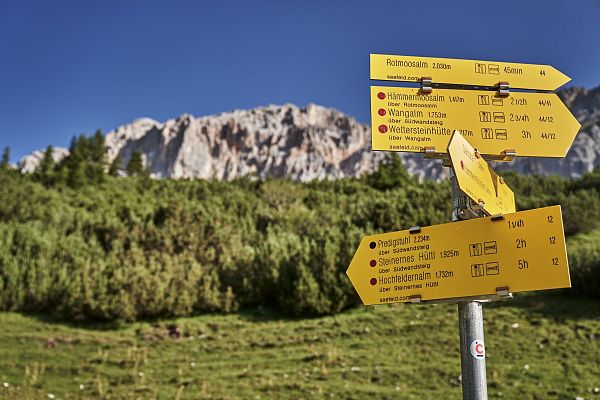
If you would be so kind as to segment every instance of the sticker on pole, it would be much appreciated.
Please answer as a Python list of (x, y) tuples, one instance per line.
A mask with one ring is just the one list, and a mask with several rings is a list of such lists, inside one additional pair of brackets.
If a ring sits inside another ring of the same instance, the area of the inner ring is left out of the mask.
[(476, 339), (471, 343), (470, 347), (470, 351), (472, 356), (477, 359), (485, 359), (485, 352), (484, 341), (481, 339)]

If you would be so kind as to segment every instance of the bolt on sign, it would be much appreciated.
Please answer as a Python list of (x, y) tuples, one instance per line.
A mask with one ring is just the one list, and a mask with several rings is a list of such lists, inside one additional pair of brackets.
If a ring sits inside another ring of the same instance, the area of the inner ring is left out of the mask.
[(451, 139), (447, 149), (455, 174), (459, 189), (472, 199), (476, 203), (480, 205), (489, 214), (502, 214), (513, 213), (516, 211), (515, 204), (514, 193), (503, 180), (490, 166), (459, 132), (455, 131)]
[(423, 77), (429, 77), (436, 83), (471, 85), (492, 87), (503, 81), (509, 82), (511, 87), (515, 88), (541, 90), (554, 90), (570, 81), (571, 79), (551, 66), (543, 65), (473, 60), (422, 57), (392, 55), (370, 54), (370, 79), (377, 80), (411, 82), (420, 82)]
[(517, 156), (543, 157), (565, 157), (580, 127), (579, 123), (555, 93), (512, 93), (507, 97), (499, 97), (495, 92), (475, 90), (435, 89), (427, 95), (421, 89), (413, 88), (371, 86), (372, 146), (373, 150), (408, 152), (424, 152), (426, 147), (435, 148), (435, 152), (445, 152), (452, 133), (457, 129), (482, 155), (498, 155), (509, 149), (515, 151)]
[(407, 230), (368, 236), (363, 238), (346, 272), (363, 303), (367, 305), (402, 302), (408, 302), (416, 296), (425, 301), (478, 296), (495, 295), (499, 289), (517, 292), (570, 287), (570, 280), (560, 205), (507, 214), (501, 218), (487, 217), (426, 227), (416, 230)]

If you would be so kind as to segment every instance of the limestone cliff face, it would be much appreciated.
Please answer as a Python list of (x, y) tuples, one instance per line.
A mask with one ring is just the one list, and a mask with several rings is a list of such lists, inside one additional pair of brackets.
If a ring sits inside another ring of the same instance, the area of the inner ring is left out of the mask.
[[(17, 164), (17, 168), (23, 173), (29, 173), (34, 172), (42, 160), (44, 156), (44, 150), (37, 150), (32, 153), (21, 158)], [(52, 157), (55, 162), (57, 162), (61, 160), (69, 154), (69, 152), (66, 148), (58, 147), (54, 147), (53, 150)]]
[[(371, 152), (369, 127), (336, 110), (312, 104), (302, 108), (289, 104), (279, 106), (271, 105), (250, 110), (237, 110), (212, 116), (196, 117), (186, 114), (164, 122), (143, 118), (109, 132), (106, 138), (109, 161), (120, 154), (125, 165), (135, 150), (140, 152), (155, 178), (211, 178), (227, 180), (251, 174), (259, 178), (284, 177), (302, 181), (356, 177), (375, 169), (384, 157), (384, 152)], [(582, 124), (582, 128), (566, 158), (560, 159), (519, 158), (510, 163), (499, 164), (496, 168), (530, 174), (553, 174), (576, 177), (600, 167), (600, 87), (592, 90), (571, 88), (558, 93)], [(443, 179), (447, 173), (439, 161), (424, 160), (420, 153), (399, 153), (409, 172), (422, 178)], [(39, 162), (41, 153), (36, 152), (20, 160), (19, 166), (23, 172), (31, 172)], [(62, 149), (54, 154), (60, 158), (68, 153)]]
[(251, 174), (260, 178), (283, 177), (304, 181), (316, 179), (357, 176), (374, 169), (384, 154), (369, 152), (370, 134), (366, 126), (335, 110), (311, 104), (302, 109), (287, 103), (281, 106), (272, 105), (251, 110), (238, 110), (217, 115), (197, 118), (187, 114), (162, 123), (147, 119), (141, 119), (110, 132), (106, 137), (109, 159), (114, 158), (119, 152), (125, 164), (135, 150), (141, 152), (153, 175), (159, 178), (211, 178), (227, 180)]

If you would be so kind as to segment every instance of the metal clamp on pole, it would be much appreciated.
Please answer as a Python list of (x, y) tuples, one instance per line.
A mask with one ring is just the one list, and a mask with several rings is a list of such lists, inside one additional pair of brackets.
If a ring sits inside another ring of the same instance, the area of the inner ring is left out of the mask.
[(512, 297), (512, 295), (510, 292), (509, 287), (500, 287), (496, 288), (496, 295), (500, 297)]
[(480, 205), (471, 200), (465, 193), (460, 190), (456, 181), (456, 177), (453, 169), (450, 167), (450, 177), (452, 192), (452, 199), (453, 203), (452, 210), (452, 221), (463, 220), (486, 216), (487, 215)]
[(503, 157), (502, 161), (504, 161), (508, 162), (513, 160), (516, 155), (516, 151), (513, 149), (505, 149), (501, 154)]
[(509, 82), (504, 82), (504, 81), (498, 83), (498, 96), (501, 97), (508, 97), (510, 94), (509, 86)]
[(432, 78), (430, 77), (422, 77), (421, 80), (421, 91), (423, 94), (427, 94), (431, 93), (433, 89), (432, 86)]
[(421, 227), (419, 226), (414, 226), (410, 228), (409, 229), (409, 234), (413, 234), (420, 233), (421, 231)]
[(450, 161), (447, 153), (437, 152), (436, 151), (435, 147), (431, 146), (425, 146), (424, 149), (424, 158), (427, 159), (441, 159), (443, 163), (449, 163)]
[(414, 296), (410, 296), (410, 302), (413, 303), (420, 303), (422, 302), (421, 297), (420, 295), (416, 295)]
[(501, 212), (500, 214), (496, 214), (492, 216), (491, 217), (491, 221), (494, 222), (504, 220), (504, 216)]
[(498, 155), (485, 155), (483, 156), (485, 160), (499, 162), (509, 162), (513, 160), (516, 155), (517, 155), (515, 150), (513, 149), (506, 149), (503, 151)]
[(424, 158), (436, 158), (436, 154), (435, 147), (431, 147), (427, 146), (425, 147), (424, 148)]
[(481, 210), (485, 209), (485, 201), (482, 199), (478, 199), (477, 205)]
[(485, 211), (484, 212), (485, 207), (485, 203), (481, 198), (476, 202), (470, 199), (468, 196), (464, 195), (464, 199), (465, 208), (460, 211), (464, 211), (461, 214), (462, 219), (470, 219), (474, 218), (483, 217), (487, 215)]

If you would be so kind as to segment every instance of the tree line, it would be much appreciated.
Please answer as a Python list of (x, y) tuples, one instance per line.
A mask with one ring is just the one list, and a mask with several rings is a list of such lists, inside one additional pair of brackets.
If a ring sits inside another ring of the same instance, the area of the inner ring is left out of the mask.
[[(65, 184), (73, 188), (78, 188), (88, 184), (101, 184), (107, 175), (115, 177), (121, 175), (150, 177), (150, 169), (144, 166), (143, 156), (139, 151), (134, 151), (124, 168), (122, 157), (118, 154), (112, 161), (108, 162), (103, 134), (101, 130), (97, 130), (94, 135), (89, 137), (84, 134), (73, 137), (70, 143), (68, 156), (55, 163), (54, 147), (50, 145), (44, 150), (40, 162), (32, 175), (33, 179), (46, 185)], [(0, 168), (8, 169), (10, 158), (10, 148), (5, 146), (0, 161)]]

